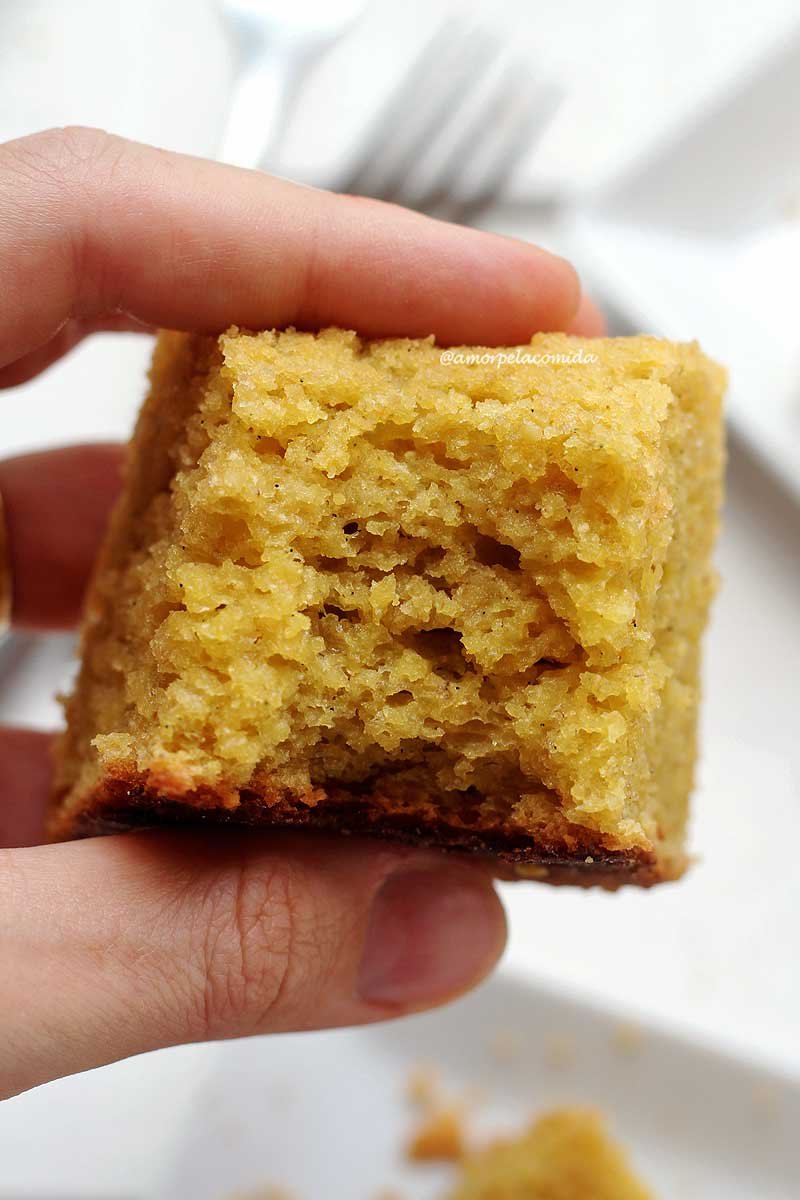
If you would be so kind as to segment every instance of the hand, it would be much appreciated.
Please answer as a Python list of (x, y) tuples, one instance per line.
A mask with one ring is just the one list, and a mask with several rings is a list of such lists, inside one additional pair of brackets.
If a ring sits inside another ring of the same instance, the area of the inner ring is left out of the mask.
[[(476, 983), (494, 965), (504, 943), (504, 916), (484, 865), (373, 842), (229, 830), (132, 834), (60, 845), (37, 845), (49, 785), (48, 737), (35, 731), (0, 730), (0, 846), (0, 885), (0, 1097), (56, 1077), (176, 1042), (374, 1021), (440, 1003)], [(8, 387), (37, 373), (89, 333), (102, 329), (169, 327), (216, 332), (233, 323), (252, 328), (337, 324), (370, 335), (436, 335), (441, 342), (519, 343), (538, 329), (570, 328), (593, 334), (601, 325), (568, 263), (532, 246), (436, 222), (378, 202), (328, 194), (249, 172), (158, 151), (89, 129), (44, 132), (0, 147), (0, 385)], [(13, 622), (32, 629), (72, 627), (107, 514), (118, 488), (119, 447), (83, 446), (0, 461), (14, 588)]]

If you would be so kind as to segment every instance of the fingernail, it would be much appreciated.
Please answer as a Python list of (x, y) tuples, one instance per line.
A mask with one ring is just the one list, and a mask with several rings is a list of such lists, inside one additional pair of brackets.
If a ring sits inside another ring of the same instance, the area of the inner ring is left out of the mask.
[(485, 875), (466, 868), (445, 865), (438, 869), (406, 869), (388, 878), (377, 891), (371, 911), (357, 985), (358, 994), (366, 1003), (410, 1007), (436, 1003), (460, 992), (479, 981), (495, 963), (505, 943), (505, 919), (500, 901)]

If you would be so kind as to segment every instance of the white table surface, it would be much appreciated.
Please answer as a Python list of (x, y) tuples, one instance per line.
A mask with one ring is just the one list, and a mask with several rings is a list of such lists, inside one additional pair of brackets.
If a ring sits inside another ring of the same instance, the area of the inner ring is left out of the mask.
[[(800, 873), (793, 858), (800, 843), (800, 743), (798, 713), (800, 570), (800, 512), (737, 446), (732, 448), (726, 517), (718, 558), (724, 581), (707, 642), (702, 757), (692, 840), (699, 862), (684, 881), (646, 894), (630, 890), (614, 896), (524, 885), (503, 888), (511, 916), (510, 963), (631, 1010), (643, 1011), (800, 1071), (800, 967), (798, 963)], [(110, 16), (116, 54), (128, 54), (112, 77), (88, 70), (78, 36), (71, 42), (71, 65), (56, 73), (42, 66), (24, 97), (19, 89), (23, 62), (30, 64), (30, 30), (43, 15), (58, 21), (56, 4), (19, 2), (0, 12), (1, 33), (14, 30), (16, 41), (0, 38), (5, 73), (0, 84), (0, 138), (55, 121), (79, 120), (112, 125), (123, 132), (199, 152), (210, 151), (219, 132), (219, 105), (230, 80), (231, 63), (210, 5), (139, 3), (136, 24), (121, 31)], [(125, 436), (141, 396), (148, 346), (134, 336), (111, 335), (82, 347), (60, 365), (5, 399), (1, 444), (3, 453), (78, 440)], [(791, 16), (791, 3), (762, 0), (757, 34), (735, 6), (675, 4), (656, 45), (645, 36), (664, 6), (619, 1), (614, 7), (648, 59), (654, 107), (648, 119), (668, 125), (678, 109), (669, 107), (667, 81), (677, 72), (684, 85), (677, 106), (725, 65), (748, 57), (758, 39), (776, 37)], [(0, 703), (0, 719), (44, 725), (56, 716), (50, 695), (65, 673), (69, 649), (66, 638), (26, 645), (8, 671)], [(618, 78), (588, 114), (585, 147), (598, 177), (647, 131), (648, 115), (642, 115), (644, 68), (637, 67), (632, 84), (640, 109), (626, 116), (625, 137), (600, 161), (598, 108), (611, 120), (631, 104)], [(586, 32), (593, 5), (563, 0), (559, 8), (578, 44), (613, 53), (607, 26)], [(169, 49), (181, 44), (171, 108), (152, 100)], [(563, 169), (563, 145), (547, 150), (542, 173), (555, 179)], [(80, 8), (100, 20), (118, 6), (87, 2)], [(690, 14), (699, 51), (681, 33), (680, 16)], [(560, 42), (552, 14), (541, 25), (552, 47)], [(191, 8), (196, 35), (187, 41), (178, 36)], [(16, 80), (15, 105), (2, 104), (9, 79)], [(200, 1072), (204, 1050), (192, 1048), (186, 1058)], [(94, 1088), (97, 1074), (59, 1086)], [(167, 32), (161, 48), (149, 36), (161, 23)], [(128, 1064), (113, 1077), (136, 1079), (137, 1066)], [(579, 154), (579, 137), (570, 125), (571, 158)], [(193, 79), (192, 105), (178, 101)]]

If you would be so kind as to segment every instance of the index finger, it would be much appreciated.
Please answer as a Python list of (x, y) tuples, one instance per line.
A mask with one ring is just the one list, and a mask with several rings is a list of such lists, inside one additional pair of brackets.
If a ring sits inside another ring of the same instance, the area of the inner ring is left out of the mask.
[(566, 261), (523, 242), (438, 221), (377, 201), (319, 191), (249, 171), (162, 151), (89, 129), (50, 130), (0, 146), (0, 258), (6, 283), (0, 291), (0, 368), (46, 343), (67, 320), (123, 312), (146, 324), (214, 333), (232, 324), (259, 329), (290, 324), (311, 328), (333, 323), (370, 336), (426, 336), (432, 333), (443, 343), (511, 344), (526, 341), (537, 330), (566, 328), (577, 309), (581, 289), (574, 271)]

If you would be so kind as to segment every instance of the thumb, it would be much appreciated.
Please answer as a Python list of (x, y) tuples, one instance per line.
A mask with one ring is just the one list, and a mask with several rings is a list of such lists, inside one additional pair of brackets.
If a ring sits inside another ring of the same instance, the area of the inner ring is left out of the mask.
[(505, 941), (505, 918), (485, 868), (479, 864), (353, 839), (332, 840), (308, 834), (263, 834), (226, 830), (146, 833), (0, 852), (0, 1096), (8, 1096), (45, 1081), (147, 1050), (183, 1042), (369, 1022), (442, 1003), (477, 982), (497, 960)]

